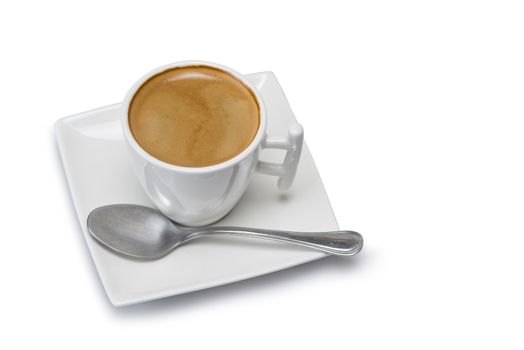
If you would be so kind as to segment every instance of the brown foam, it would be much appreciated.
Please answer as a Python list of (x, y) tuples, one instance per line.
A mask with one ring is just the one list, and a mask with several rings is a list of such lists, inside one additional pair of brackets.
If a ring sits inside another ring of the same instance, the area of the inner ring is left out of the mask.
[(144, 83), (136, 93), (129, 107), (129, 125), (134, 138), (143, 149), (157, 159), (176, 165), (190, 167), (200, 167), (214, 165), (232, 158), (240, 153), (250, 144), (257, 132), (259, 125), (259, 106), (251, 91), (241, 82), (224, 71), (206, 66), (192, 66), (171, 69), (154, 76)]

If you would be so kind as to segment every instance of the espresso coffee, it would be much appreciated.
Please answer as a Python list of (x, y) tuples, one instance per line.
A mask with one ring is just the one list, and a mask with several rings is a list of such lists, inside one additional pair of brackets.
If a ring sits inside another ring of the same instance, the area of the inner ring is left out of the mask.
[(216, 68), (205, 66), (191, 66), (170, 69), (156, 75), (145, 82), (135, 94), (131, 102), (128, 115), (130, 130), (137, 143), (149, 154), (162, 161), (183, 167), (203, 167), (221, 163), (238, 155), (251, 143), (259, 128), (259, 108), (257, 100), (249, 88), (232, 75)]

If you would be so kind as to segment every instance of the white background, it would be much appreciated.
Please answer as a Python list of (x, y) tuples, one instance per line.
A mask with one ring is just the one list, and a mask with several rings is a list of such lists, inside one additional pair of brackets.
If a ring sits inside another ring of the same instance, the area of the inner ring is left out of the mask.
[[(522, 349), (524, 345), (524, 184), (524, 9), (519, 1), (348, 1), (292, 2), (266, 1), (145, 1), (141, 4), (101, 1), (77, 2), (67, 1), (1, 2), (0, 7), (0, 97), (1, 215), (0, 292), (1, 348), (158, 349), (162, 348), (319, 349), (353, 348), (358, 349)], [(330, 258), (275, 274), (214, 289), (119, 309), (110, 306), (99, 281), (74, 214), (51, 127), (58, 118), (121, 101), (132, 82), (155, 66), (186, 59), (212, 60), (245, 73), (269, 70), (275, 72), (305, 133), (341, 227), (360, 231), (367, 241), (361, 255), (347, 259)]]

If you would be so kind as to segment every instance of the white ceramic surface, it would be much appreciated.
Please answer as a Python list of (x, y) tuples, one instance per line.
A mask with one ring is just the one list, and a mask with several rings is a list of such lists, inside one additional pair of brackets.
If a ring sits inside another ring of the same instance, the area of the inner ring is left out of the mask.
[[(245, 191), (255, 169), (267, 174), (279, 176), (278, 187), (282, 189), (288, 189), (294, 180), (303, 143), (303, 130), (299, 124), (292, 124), (283, 134), (271, 137), (267, 135), (267, 120), (279, 116), (267, 115), (263, 98), (252, 83), (243, 76), (230, 68), (210, 62), (198, 61), (184, 61), (166, 65), (153, 70), (137, 81), (128, 92), (121, 106), (121, 120), (124, 137), (129, 150), (137, 178), (156, 207), (173, 220), (184, 225), (199, 226), (211, 224), (225, 216), (234, 206)], [(153, 157), (140, 147), (131, 133), (128, 114), (130, 105), (135, 94), (145, 82), (154, 76), (170, 69), (190, 66), (208, 66), (224, 71), (235, 77), (251, 90), (258, 103), (260, 120), (259, 128), (251, 144), (238, 155), (222, 163), (205, 167), (183, 167), (163, 162)], [(282, 149), (287, 151), (283, 164), (275, 163), (259, 162), (259, 153), (266, 148)]]
[[(76, 212), (89, 249), (109, 299), (116, 306), (131, 304), (230, 283), (283, 269), (323, 257), (324, 253), (282, 243), (234, 237), (208, 238), (194, 241), (177, 249), (163, 259), (147, 262), (130, 260), (112, 253), (102, 247), (91, 238), (86, 229), (86, 218), (90, 211), (98, 206), (116, 203), (133, 203), (153, 206), (135, 176), (120, 125), (120, 103), (58, 120), (55, 126), (57, 141)], [(246, 191), (234, 209), (220, 221), (220, 225), (233, 225), (280, 229), (311, 231), (337, 230), (338, 226), (317, 170), (308, 148), (305, 144), (294, 184), (284, 195), (275, 190), (276, 177), (255, 173)], [(290, 125), (296, 121), (279, 83), (273, 73), (265, 72), (246, 76), (258, 90), (265, 100), (268, 114), (276, 117), (268, 120), (267, 133), (284, 135)], [(282, 162), (283, 151), (262, 151), (261, 159), (274, 162)]]

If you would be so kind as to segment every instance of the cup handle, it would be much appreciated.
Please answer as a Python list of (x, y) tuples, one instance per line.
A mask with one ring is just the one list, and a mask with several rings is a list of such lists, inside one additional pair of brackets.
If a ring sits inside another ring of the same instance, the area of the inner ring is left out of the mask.
[(297, 123), (290, 125), (288, 130), (288, 134), (286, 138), (278, 137), (266, 137), (261, 145), (262, 149), (280, 149), (287, 150), (283, 163), (281, 164), (263, 161), (258, 161), (256, 169), (258, 172), (279, 177), (277, 184), (278, 190), (287, 190), (292, 184), (296, 174), (303, 144), (303, 129), (301, 125)]

